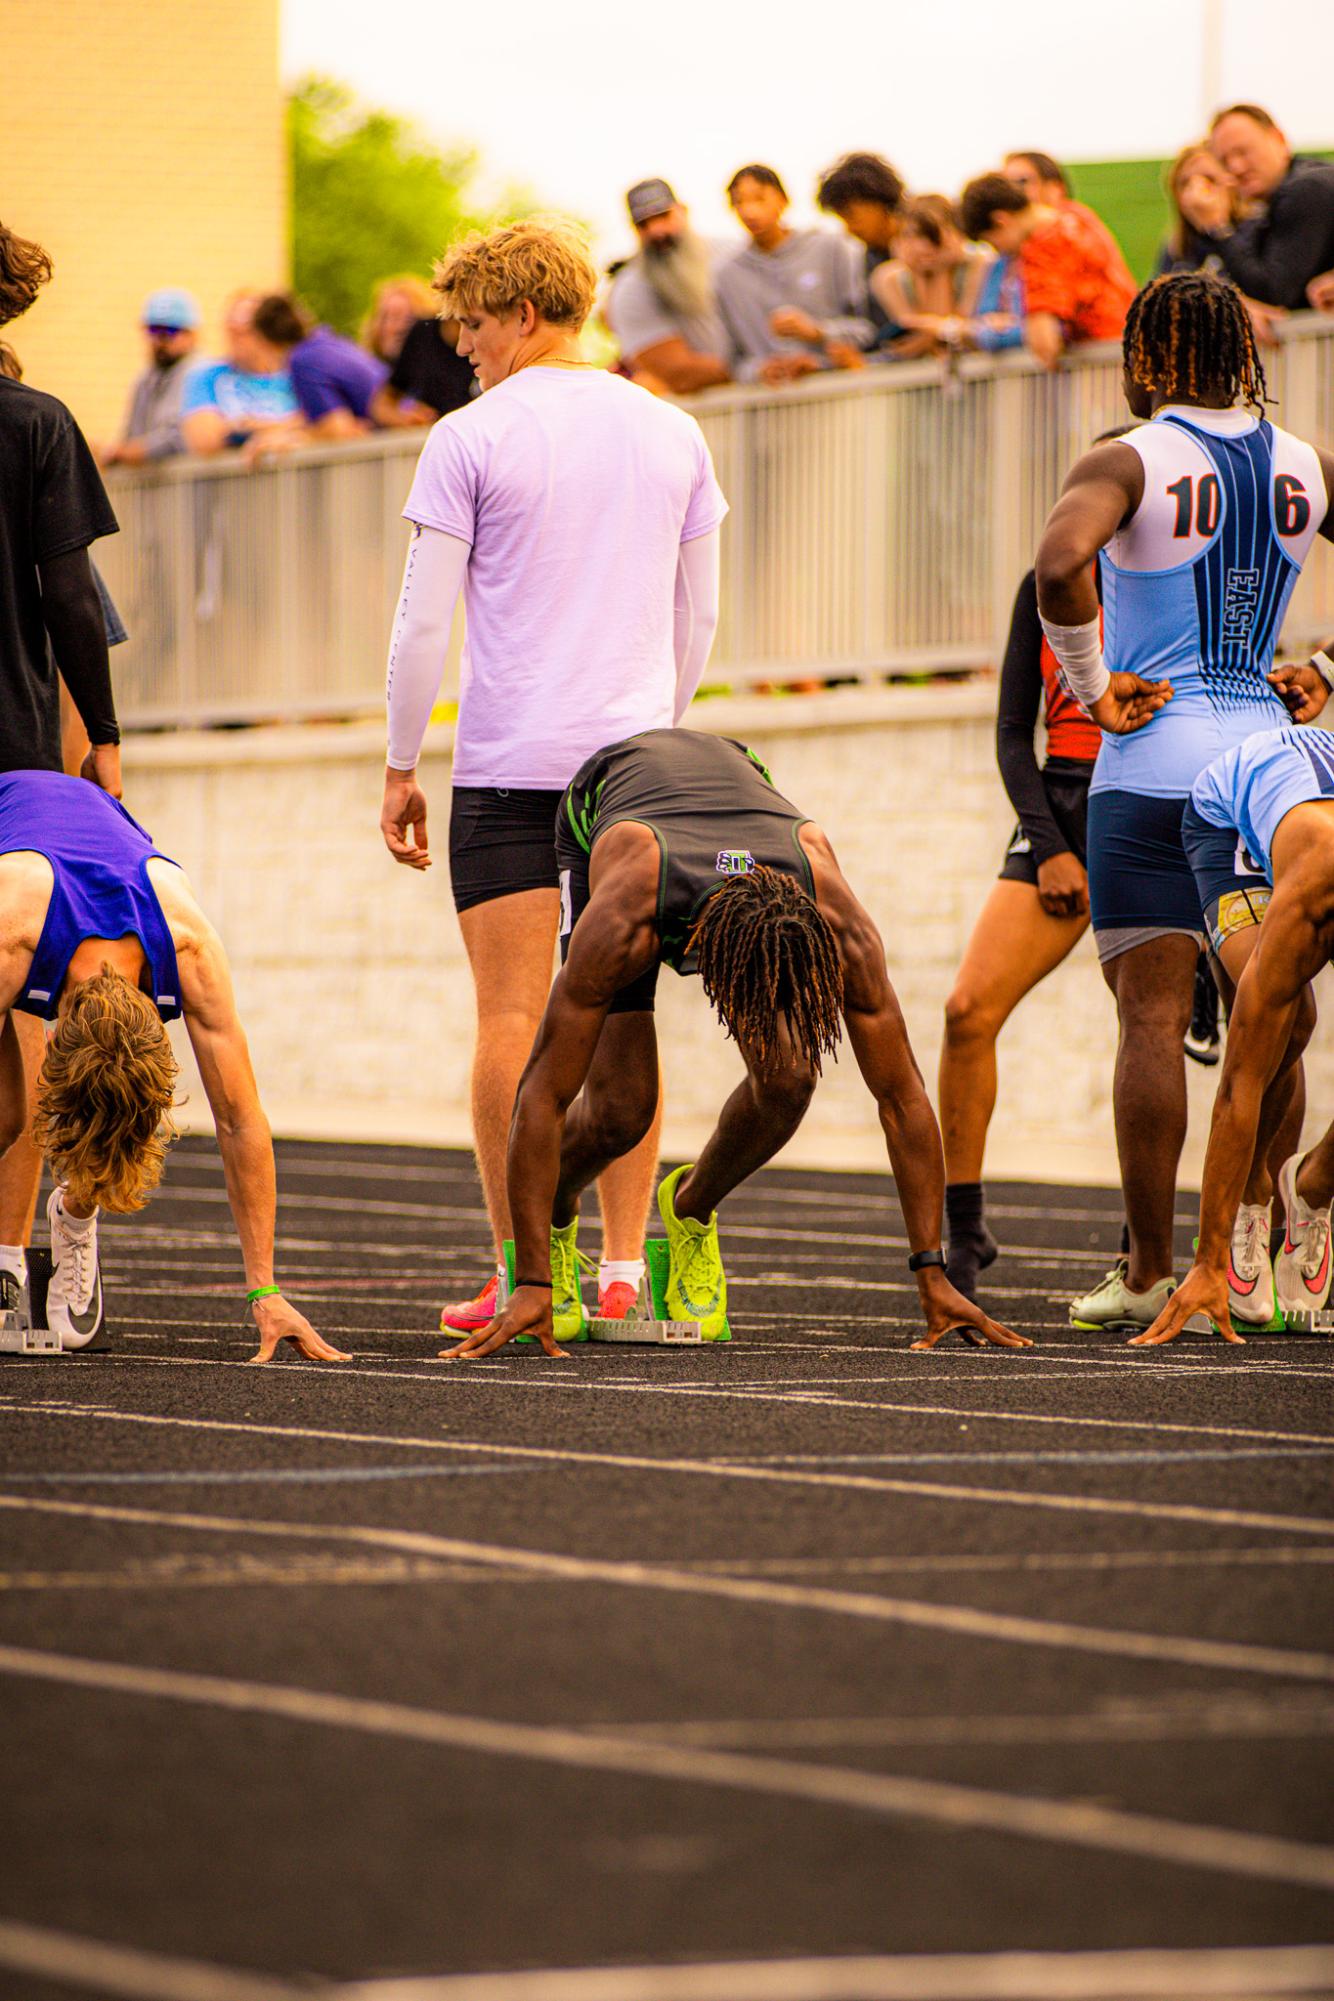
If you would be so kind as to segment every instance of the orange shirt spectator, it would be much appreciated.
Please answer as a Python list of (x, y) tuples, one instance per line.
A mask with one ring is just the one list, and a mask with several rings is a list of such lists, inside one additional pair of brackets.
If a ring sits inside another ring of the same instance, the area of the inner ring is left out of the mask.
[(1054, 368), (1068, 344), (1119, 337), (1135, 288), (1113, 241), (1070, 210), (1032, 201), (1004, 175), (982, 175), (965, 188), (959, 208), (965, 233), (990, 244), (1000, 255), (1017, 259), (1026, 301), (1024, 341), (1041, 365)]

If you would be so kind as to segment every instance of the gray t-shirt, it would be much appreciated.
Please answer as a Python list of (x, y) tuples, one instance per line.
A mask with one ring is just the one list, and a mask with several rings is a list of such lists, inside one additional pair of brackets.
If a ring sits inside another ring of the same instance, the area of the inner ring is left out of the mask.
[[(649, 348), (680, 337), (694, 353), (724, 357), (729, 350), (730, 340), (715, 308), (698, 315), (676, 315), (662, 303), (651, 283), (641, 253), (625, 264), (614, 279), (606, 301), (605, 318), (617, 340), (624, 358), (630, 362)], [(715, 271), (720, 257), (719, 246), (709, 245)]]
[(797, 307), (818, 322), (826, 336), (865, 349), (876, 339), (868, 305), (863, 248), (850, 237), (820, 230), (796, 231), (773, 252), (765, 252), (748, 243), (719, 267), (716, 276), (718, 306), (728, 333), (732, 372), (740, 380), (754, 380), (764, 359), (772, 355), (812, 351), (802, 342), (772, 334), (769, 319), (778, 308)]

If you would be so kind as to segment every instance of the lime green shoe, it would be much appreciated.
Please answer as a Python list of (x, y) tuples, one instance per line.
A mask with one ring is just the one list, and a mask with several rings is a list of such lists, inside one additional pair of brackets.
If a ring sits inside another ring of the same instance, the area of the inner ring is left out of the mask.
[(552, 1282), (553, 1333), (556, 1340), (562, 1343), (582, 1342), (588, 1339), (588, 1317), (582, 1300), (577, 1242), (578, 1217), (563, 1229), (551, 1228), (550, 1266)]
[(678, 1183), (691, 1169), (688, 1163), (665, 1178), (658, 1189), (658, 1205), (666, 1230), (671, 1264), (664, 1299), (670, 1319), (699, 1322), (703, 1340), (723, 1341), (731, 1338), (726, 1315), (727, 1297), (726, 1278), (719, 1247), (716, 1211), (705, 1225), (676, 1215), (673, 1201)]

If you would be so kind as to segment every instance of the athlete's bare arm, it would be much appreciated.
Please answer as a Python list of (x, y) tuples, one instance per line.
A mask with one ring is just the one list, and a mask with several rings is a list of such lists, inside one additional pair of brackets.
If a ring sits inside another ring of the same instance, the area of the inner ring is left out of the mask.
[[(271, 1133), (259, 1097), (244, 1031), (237, 1012), (229, 966), (220, 940), (200, 908), (183, 873), (172, 864), (157, 859), (149, 862), (149, 876), (171, 931), (176, 951), (184, 1020), (214, 1119), (230, 1204), (242, 1250), (248, 1290), (274, 1283), (276, 1180)], [(308, 1359), (340, 1360), (349, 1358), (326, 1343), (299, 1311), (279, 1294), (253, 1302), (252, 1314), (261, 1338), (255, 1362), (270, 1362), (282, 1340), (291, 1340)]]
[[(575, 925), (565, 966), (556, 978), (516, 1099), (508, 1149), (508, 1193), (515, 1234), (515, 1278), (547, 1280), (550, 1269), (550, 1235), (566, 1113), (586, 1081), (611, 1000), (650, 966), (659, 949), (656, 915), (659, 860), (656, 839), (647, 827), (625, 822), (608, 830), (595, 844), (590, 867), (590, 899)], [(522, 1333), (536, 1336), (549, 1357), (564, 1355), (552, 1334), (552, 1295), (549, 1285), (518, 1284), (506, 1312), (443, 1354), (449, 1359), (487, 1355)]]
[(1204, 1312), (1226, 1341), (1241, 1342), (1231, 1326), (1226, 1271), (1231, 1230), (1253, 1155), (1262, 1102), (1284, 1056), (1303, 989), (1329, 959), (1334, 908), (1334, 830), (1328, 830), (1328, 814), (1316, 809), (1326, 824), (1310, 833), (1311, 813), (1298, 806), (1281, 824), (1275, 846), (1276, 887), (1254, 950), (1238, 983), (1204, 1165), (1198, 1250), (1191, 1270), (1152, 1325), (1129, 1345), (1161, 1345), (1174, 1339), (1194, 1313)]
[[(1138, 508), (1144, 492), (1144, 466), (1137, 452), (1120, 442), (1109, 442), (1086, 453), (1073, 468), (1045, 526), (1035, 563), (1040, 614), (1055, 625), (1073, 627), (1093, 624), (1100, 614), (1092, 567), (1094, 559)], [(1172, 696), (1169, 682), (1150, 682), (1134, 674), (1115, 673), (1106, 690), (1087, 710), (1100, 727), (1114, 734), (1129, 734), (1145, 726)]]
[[(883, 944), (873, 922), (853, 894), (822, 831), (808, 823), (799, 836), (811, 862), (819, 907), (836, 935), (844, 975), (844, 1018), (854, 1056), (876, 1103), (903, 1212), (911, 1251), (939, 1249), (942, 1236), (944, 1164), (940, 1132), (913, 1055), (897, 998), (888, 977)], [(994, 1321), (950, 1285), (942, 1267), (926, 1267), (916, 1275), (928, 1332), (913, 1346), (928, 1349), (954, 1328), (975, 1344), (979, 1335), (997, 1346), (1028, 1347), (1031, 1341)]]

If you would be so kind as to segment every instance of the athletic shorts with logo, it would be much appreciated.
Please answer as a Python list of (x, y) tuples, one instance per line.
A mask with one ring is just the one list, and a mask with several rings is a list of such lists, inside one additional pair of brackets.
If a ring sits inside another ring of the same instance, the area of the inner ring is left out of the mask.
[[(1049, 759), (1040, 774), (1051, 814), (1069, 849), (1081, 864), (1086, 862), (1088, 798), (1092, 764), (1086, 761)], [(1023, 825), (1018, 823), (1007, 847), (998, 880), (1025, 882), (1036, 888), (1038, 880), (1038, 863)]]

